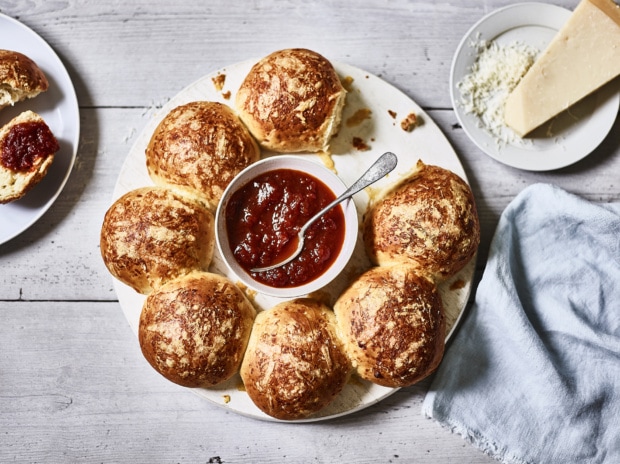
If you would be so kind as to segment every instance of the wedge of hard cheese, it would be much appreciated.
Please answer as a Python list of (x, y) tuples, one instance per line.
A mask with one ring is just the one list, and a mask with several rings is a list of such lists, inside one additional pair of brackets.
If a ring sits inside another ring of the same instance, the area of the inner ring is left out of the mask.
[(620, 74), (620, 7), (611, 0), (582, 0), (564, 25), (507, 98), (504, 117), (505, 123), (520, 135), (524, 136), (594, 91)]

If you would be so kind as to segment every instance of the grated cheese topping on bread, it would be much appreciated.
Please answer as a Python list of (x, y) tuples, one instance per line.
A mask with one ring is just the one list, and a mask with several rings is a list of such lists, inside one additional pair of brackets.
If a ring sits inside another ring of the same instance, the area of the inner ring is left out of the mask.
[(49, 83), (45, 75), (35, 62), (27, 56), (16, 51), (0, 49), (0, 109), (26, 99), (35, 97), (41, 93), (47, 91), (49, 87)]

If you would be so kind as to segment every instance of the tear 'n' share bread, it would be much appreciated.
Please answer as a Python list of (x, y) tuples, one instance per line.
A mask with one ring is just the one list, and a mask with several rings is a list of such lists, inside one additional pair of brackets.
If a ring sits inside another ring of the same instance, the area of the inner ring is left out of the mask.
[(21, 198), (46, 176), (57, 152), (60, 148), (59, 143), (41, 116), (31, 111), (27, 110), (14, 118), (0, 129), (0, 204), (11, 202)]
[(225, 188), (237, 173), (259, 159), (260, 151), (254, 139), (235, 113), (227, 106), (217, 102), (195, 101), (174, 108), (164, 117), (155, 130), (146, 149), (146, 164), (149, 175), (155, 184), (182, 189), (201, 199), (214, 212)]
[(112, 275), (141, 294), (147, 294), (170, 280), (194, 271), (207, 269), (213, 256), (215, 238), (213, 214), (202, 204), (192, 198), (186, 197), (164, 187), (144, 187), (130, 191), (115, 201), (106, 212), (100, 234), (100, 244), (103, 261)]
[(0, 109), (28, 98), (34, 98), (39, 94), (48, 90), (49, 84), (45, 75), (39, 67), (31, 58), (17, 51), (7, 50), (2, 49), (0, 52)]
[(340, 126), (342, 111), (345, 102), (346, 92), (332, 64), (323, 56), (313, 51), (297, 48), (277, 51), (263, 58), (253, 66), (241, 85), (236, 95), (235, 106), (241, 118), (262, 147), (277, 152), (315, 152), (327, 149), (331, 138), (337, 133)]
[(187, 387), (213, 387), (227, 380), (238, 372), (249, 338), (256, 310), (236, 285), (223, 276), (206, 272), (195, 272), (171, 281), (149, 294), (144, 303), (140, 316), (138, 336), (143, 355), (155, 370), (172, 382)]
[(227, 185), (240, 171), (260, 159), (262, 147), (267, 157), (280, 153), (307, 153), (328, 152), (330, 143), (340, 127), (346, 92), (334, 67), (327, 59), (313, 51), (298, 48), (276, 51), (254, 64), (239, 87), (233, 108), (217, 102), (194, 101), (175, 107), (164, 116), (155, 129), (145, 150), (147, 171), (155, 186), (134, 189), (116, 200), (105, 215), (100, 239), (103, 261), (113, 276), (146, 296), (139, 316), (138, 337), (143, 356), (160, 375), (181, 386), (226, 391), (239, 377), (250, 400), (263, 413), (278, 420), (315, 420), (323, 411), (327, 416), (341, 392), (365, 395), (347, 383), (354, 374), (366, 390), (367, 381), (390, 389), (413, 385), (428, 376), (439, 366), (445, 350), (446, 322), (442, 292), (454, 283), (448, 280), (474, 259), (480, 240), (480, 226), (472, 191), (465, 181), (447, 169), (418, 162), (416, 169), (372, 199), (364, 217), (362, 228), (365, 249), (372, 265), (342, 276), (351, 282), (338, 297), (327, 288), (314, 295), (322, 300), (336, 299), (333, 309), (310, 297), (273, 302), (274, 306), (257, 312), (241, 289), (225, 276), (209, 272), (215, 238), (213, 214)]
[(292, 420), (305, 418), (327, 406), (345, 386), (351, 371), (351, 364), (343, 349), (342, 343), (337, 334), (334, 313), (321, 303), (310, 299), (299, 299), (283, 302), (268, 310), (258, 313), (240, 372), (246, 391), (258, 408), (272, 417), (285, 420)]
[(442, 301), (434, 281), (410, 264), (396, 264), (398, 265), (371, 268), (356, 279), (340, 296), (334, 306), (339, 332), (344, 341), (344, 346), (359, 376), (374, 383), (388, 387), (405, 387), (415, 383), (432, 373), (442, 359), (445, 342), (445, 318)]
[(402, 262), (414, 263), (439, 281), (447, 279), (457, 273), (475, 256), (480, 240), (480, 228), (478, 215), (472, 191), (465, 181), (451, 171), (438, 166), (427, 165), (419, 161), (415, 172), (370, 208), (364, 217), (363, 233), (366, 250), (372, 262), (379, 265), (384, 265)]

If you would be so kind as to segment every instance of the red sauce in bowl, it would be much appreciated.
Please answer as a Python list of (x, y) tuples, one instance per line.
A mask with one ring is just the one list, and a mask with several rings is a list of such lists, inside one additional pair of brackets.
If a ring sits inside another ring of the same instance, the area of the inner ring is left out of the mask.
[(336, 259), (343, 245), (345, 230), (345, 220), (342, 207), (338, 205), (320, 218), (307, 230), (304, 248), (299, 256), (291, 262), (273, 270), (256, 273), (250, 269), (276, 264), (292, 254), (297, 246), (297, 233), (302, 226), (322, 208), (335, 199), (335, 195), (322, 181), (304, 172), (290, 169), (277, 169), (260, 175), (250, 181), (232, 195), (225, 211), (226, 227), (231, 250), (238, 263), (257, 281), (273, 287), (284, 288), (299, 286), (315, 279), (324, 273)]

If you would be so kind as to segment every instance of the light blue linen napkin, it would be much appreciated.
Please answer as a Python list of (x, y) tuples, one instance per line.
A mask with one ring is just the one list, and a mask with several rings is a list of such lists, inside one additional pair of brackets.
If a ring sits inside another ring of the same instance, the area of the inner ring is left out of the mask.
[(551, 185), (537, 184), (524, 189), (509, 205), (501, 217), (491, 245), (488, 261), (473, 304), (448, 348), (423, 403), (423, 412), (503, 463), (611, 463), (620, 464), (620, 204), (594, 204)]

